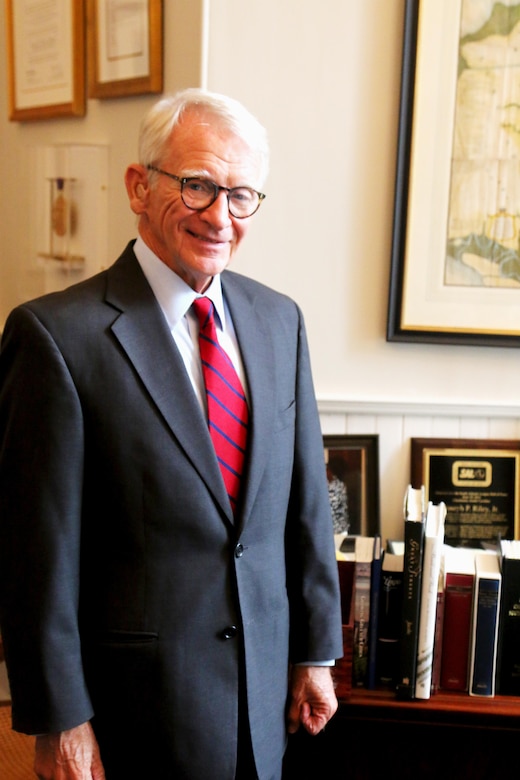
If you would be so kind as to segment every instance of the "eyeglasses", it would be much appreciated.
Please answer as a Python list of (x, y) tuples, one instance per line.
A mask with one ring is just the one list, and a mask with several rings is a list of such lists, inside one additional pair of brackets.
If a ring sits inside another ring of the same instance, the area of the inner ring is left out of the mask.
[(226, 192), (229, 212), (233, 217), (241, 219), (252, 216), (258, 209), (262, 200), (267, 196), (249, 187), (243, 186), (229, 188), (221, 186), (208, 179), (193, 177), (180, 177), (149, 164), (147, 169), (168, 177), (180, 183), (181, 187), (181, 195), (183, 202), (189, 209), (201, 211), (210, 207), (217, 199), (221, 191)]

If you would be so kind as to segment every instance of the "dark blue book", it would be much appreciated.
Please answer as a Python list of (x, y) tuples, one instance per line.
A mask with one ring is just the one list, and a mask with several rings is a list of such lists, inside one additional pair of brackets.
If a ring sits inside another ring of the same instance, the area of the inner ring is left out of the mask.
[(395, 690), (399, 668), (399, 648), (402, 608), (403, 576), (403, 563), (404, 555), (390, 552), (387, 548), (384, 552), (382, 561), (380, 591), (378, 627), (378, 637), (376, 662), (377, 670), (377, 685)]
[(380, 591), (382, 558), (381, 537), (378, 533), (374, 538), (374, 549), (371, 567), (371, 580), (369, 626), (368, 651), (367, 689), (375, 689), (377, 682), (376, 670), (377, 658), (377, 649)]
[(495, 554), (480, 553), (475, 556), (475, 583), (471, 640), (471, 646), (469, 688), (470, 695), (491, 697), (495, 696), (495, 680), (501, 583), (501, 575), (498, 558)]

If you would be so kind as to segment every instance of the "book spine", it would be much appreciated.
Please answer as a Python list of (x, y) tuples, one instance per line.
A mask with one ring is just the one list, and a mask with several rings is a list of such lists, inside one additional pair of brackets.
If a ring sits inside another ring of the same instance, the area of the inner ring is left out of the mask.
[(436, 618), (434, 644), (432, 672), (431, 693), (434, 694), (439, 690), (440, 686), (441, 673), (442, 655), (443, 630), (444, 620), (444, 603), (445, 597), (443, 585), (440, 582), (437, 595)]
[(503, 557), (502, 562), (502, 577), (501, 600), (497, 657), (497, 670), (496, 679), (497, 693), (504, 695), (511, 695), (520, 696), (520, 559), (510, 559)]
[(420, 611), (416, 677), (415, 698), (426, 699), (430, 698), (431, 692), (434, 646), (437, 600), (439, 574), (441, 562), (442, 544), (439, 536), (425, 538), (424, 560), (420, 606)]
[(354, 578), (354, 642), (353, 665), (353, 685), (359, 687), (366, 686), (368, 666), (368, 646), (370, 603), (370, 585), (371, 563), (356, 562)]
[(376, 660), (377, 684), (394, 689), (397, 681), (399, 659), (399, 647), (402, 606), (403, 580), (403, 569), (397, 570), (385, 568), (389, 553), (384, 553), (381, 575), (378, 634)]
[(424, 533), (424, 522), (420, 520), (406, 520), (405, 525), (405, 544), (402, 611), (400, 641), (399, 670), (397, 686), (397, 697), (406, 700), (413, 699), (415, 695), (420, 606)]
[(374, 540), (374, 553), (371, 568), (370, 599), (368, 650), (367, 689), (375, 689), (377, 681), (376, 669), (377, 663), (377, 644), (379, 613), (379, 604), (382, 560), (381, 555), (381, 539), (378, 534)]
[(468, 673), (472, 611), (474, 576), (470, 574), (455, 573), (447, 572), (445, 581), (443, 634), (440, 684), (442, 689), (458, 691), (468, 691)]
[(472, 637), (472, 650), (470, 668), (470, 684), (469, 691), (470, 695), (493, 697), (495, 689), (495, 677), (500, 588), (500, 583), (498, 579), (483, 576), (478, 578), (474, 601), (474, 607)]

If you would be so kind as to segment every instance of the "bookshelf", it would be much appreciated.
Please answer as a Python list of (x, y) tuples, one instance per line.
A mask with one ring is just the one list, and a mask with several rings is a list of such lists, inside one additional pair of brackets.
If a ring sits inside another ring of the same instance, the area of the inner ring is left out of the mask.
[(427, 700), (399, 701), (393, 692), (384, 690), (369, 691), (361, 688), (352, 690), (347, 699), (340, 700), (338, 711), (322, 733), (314, 738), (301, 731), (289, 739), (283, 779), (322, 777), (333, 780), (379, 780), (383, 777), (405, 780), (419, 777), (423, 780), (464, 780), (492, 780), (511, 776), (511, 768), (518, 766), (518, 744), (516, 740), (520, 732), (520, 698), (500, 696), (492, 698), (473, 697), (463, 693), (439, 692)]
[(340, 709), (343, 717), (373, 719), (391, 719), (404, 724), (408, 722), (445, 726), (450, 725), (463, 726), (469, 728), (489, 728), (520, 732), (520, 698), (509, 696), (496, 696), (491, 698), (470, 696), (466, 693), (439, 691), (426, 700), (399, 701), (392, 691), (377, 690), (371, 691), (359, 688), (352, 690), (349, 698), (340, 702)]
[(329, 780), (378, 780), (385, 778), (404, 780), (467, 780), (500, 780), (511, 775), (512, 767), (518, 767), (518, 744), (516, 740), (520, 734), (520, 697), (507, 696), (479, 697), (460, 692), (438, 691), (428, 699), (399, 700), (391, 690), (352, 687), (352, 641), (353, 635), (352, 592), (352, 566), (340, 564), (340, 580), (343, 598), (344, 616), (343, 632), (344, 656), (336, 665), (335, 676), (339, 710), (321, 734), (313, 738), (301, 730), (289, 739), (284, 769), (283, 780), (325, 777)]

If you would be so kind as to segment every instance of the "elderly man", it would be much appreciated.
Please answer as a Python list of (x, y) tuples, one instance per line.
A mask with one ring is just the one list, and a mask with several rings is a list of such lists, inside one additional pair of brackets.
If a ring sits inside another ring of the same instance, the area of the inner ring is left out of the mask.
[(126, 184), (131, 209), (138, 217), (138, 234), (110, 269), (76, 286), (17, 307), (6, 323), (0, 359), (0, 615), (12, 691), (14, 729), (37, 735), (35, 770), (45, 780), (118, 779), (232, 780), (279, 779), (287, 735), (302, 726), (313, 735), (322, 729), (337, 707), (330, 666), (342, 653), (338, 582), (323, 452), (302, 314), (290, 299), (227, 269), (261, 202), (268, 161), (266, 134), (256, 119), (235, 100), (198, 90), (188, 90), (158, 102), (144, 119), (140, 136), (140, 162), (127, 167)]

